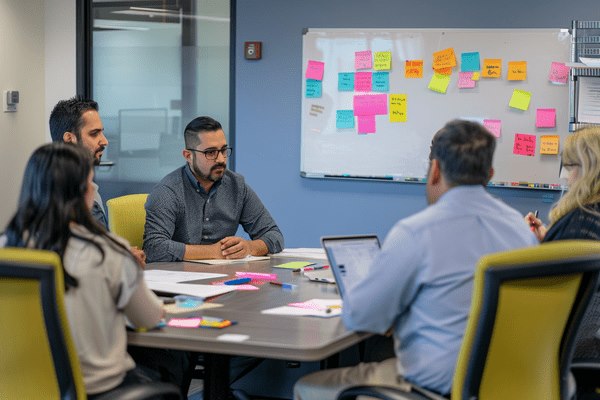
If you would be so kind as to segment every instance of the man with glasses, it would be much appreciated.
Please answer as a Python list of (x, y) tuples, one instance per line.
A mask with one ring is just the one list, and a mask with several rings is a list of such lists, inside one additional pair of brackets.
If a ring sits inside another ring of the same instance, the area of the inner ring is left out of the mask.
[[(149, 262), (164, 261), (180, 261), (184, 259), (239, 259), (250, 255), (259, 256), (281, 251), (283, 247), (283, 236), (275, 222), (254, 191), (246, 183), (242, 176), (227, 169), (226, 163), (233, 150), (228, 145), (220, 122), (205, 116), (196, 118), (187, 125), (184, 132), (185, 146), (183, 156), (187, 163), (169, 174), (154, 188), (146, 203), (146, 221), (144, 239), (144, 248)], [(247, 232), (251, 240), (235, 236), (239, 225)]]

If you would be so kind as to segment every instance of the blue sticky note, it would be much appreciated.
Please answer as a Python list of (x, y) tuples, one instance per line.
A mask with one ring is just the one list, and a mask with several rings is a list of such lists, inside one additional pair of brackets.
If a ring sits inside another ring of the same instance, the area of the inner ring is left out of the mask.
[(338, 73), (338, 90), (341, 91), (354, 91), (354, 73), (348, 72), (341, 72), (343, 73)]
[(389, 92), (389, 72), (379, 71), (381, 72), (373, 72), (372, 77), (372, 91), (379, 92)]
[(468, 52), (464, 53), (461, 53), (461, 72), (475, 72), (481, 70), (480, 65), (480, 56), (479, 52)]
[(310, 79), (306, 79), (306, 98), (320, 98), (322, 95), (322, 82), (317, 80)]
[(354, 128), (354, 114), (353, 110), (336, 110), (336, 129), (350, 129)]

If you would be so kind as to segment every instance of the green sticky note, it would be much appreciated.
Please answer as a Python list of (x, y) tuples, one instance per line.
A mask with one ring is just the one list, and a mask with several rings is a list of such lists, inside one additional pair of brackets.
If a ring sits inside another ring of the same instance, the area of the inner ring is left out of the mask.
[(273, 266), (275, 268), (291, 269), (295, 270), (300, 269), (307, 266), (315, 264), (314, 262), (306, 261), (296, 261), (292, 262), (288, 262), (286, 263)]
[(510, 107), (519, 109), (525, 111), (528, 109), (531, 99), (531, 92), (515, 89), (510, 100), (509, 105)]
[(448, 86), (450, 82), (450, 75), (445, 75), (437, 73), (434, 73), (429, 83), (428, 88), (439, 93), (445, 94), (447, 90)]

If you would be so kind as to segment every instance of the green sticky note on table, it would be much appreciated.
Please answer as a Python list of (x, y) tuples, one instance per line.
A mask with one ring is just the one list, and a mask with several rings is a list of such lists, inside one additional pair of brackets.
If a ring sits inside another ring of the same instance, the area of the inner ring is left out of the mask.
[(273, 268), (277, 268), (290, 269), (297, 270), (307, 266), (315, 264), (314, 262), (304, 261), (296, 261), (292, 262), (288, 262), (286, 263), (273, 266)]
[(531, 99), (531, 92), (524, 91), (522, 90), (514, 89), (512, 96), (509, 103), (510, 107), (519, 109), (525, 111), (528, 109)]

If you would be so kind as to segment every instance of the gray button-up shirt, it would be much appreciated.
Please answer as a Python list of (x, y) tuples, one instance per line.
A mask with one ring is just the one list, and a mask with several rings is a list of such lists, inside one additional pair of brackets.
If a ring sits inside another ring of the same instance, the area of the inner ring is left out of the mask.
[(252, 240), (259, 239), (264, 241), (270, 253), (280, 252), (283, 248), (283, 236), (275, 222), (256, 194), (246, 183), (241, 175), (227, 170), (222, 179), (215, 183), (208, 193), (200, 186), (189, 167), (185, 165), (167, 175), (151, 192), (146, 203), (146, 220), (144, 238), (144, 249), (148, 262), (167, 261), (182, 261), (186, 244), (212, 244), (228, 236), (234, 236), (240, 224)]

